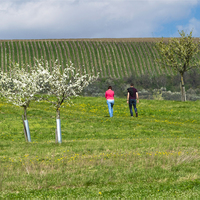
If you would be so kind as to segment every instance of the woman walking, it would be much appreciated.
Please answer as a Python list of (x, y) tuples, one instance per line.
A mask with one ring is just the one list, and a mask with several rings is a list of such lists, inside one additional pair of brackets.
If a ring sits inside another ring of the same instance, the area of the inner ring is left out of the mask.
[(113, 117), (113, 113), (114, 99), (114, 91), (113, 91), (111, 86), (109, 86), (107, 91), (105, 93), (105, 97), (107, 100), (108, 109), (110, 117)]

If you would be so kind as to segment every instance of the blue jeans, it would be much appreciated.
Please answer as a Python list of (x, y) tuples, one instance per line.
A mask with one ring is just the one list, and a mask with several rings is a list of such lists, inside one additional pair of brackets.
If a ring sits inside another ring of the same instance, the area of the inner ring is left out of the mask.
[(137, 112), (136, 103), (136, 99), (129, 99), (129, 107), (131, 116), (133, 116), (132, 105), (134, 108), (136, 114)]
[(107, 100), (108, 109), (110, 117), (113, 117), (113, 112), (114, 100)]

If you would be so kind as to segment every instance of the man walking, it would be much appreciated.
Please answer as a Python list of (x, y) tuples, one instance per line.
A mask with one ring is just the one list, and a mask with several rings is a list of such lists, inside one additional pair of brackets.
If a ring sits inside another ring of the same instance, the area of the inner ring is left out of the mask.
[(127, 102), (129, 105), (129, 106), (131, 117), (133, 117), (133, 113), (132, 108), (133, 105), (136, 115), (137, 118), (138, 116), (138, 114), (136, 106), (136, 100), (137, 98), (137, 103), (139, 103), (139, 98), (138, 93), (136, 88), (134, 88), (134, 84), (132, 82), (130, 85), (130, 88), (126, 89), (128, 90), (127, 98)]

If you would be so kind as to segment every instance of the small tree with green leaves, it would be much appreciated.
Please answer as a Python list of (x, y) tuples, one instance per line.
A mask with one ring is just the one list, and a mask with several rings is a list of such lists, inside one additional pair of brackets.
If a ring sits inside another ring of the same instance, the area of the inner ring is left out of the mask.
[(171, 38), (168, 43), (166, 43), (162, 40), (156, 44), (156, 46), (160, 52), (161, 54), (162, 59), (158, 59), (157, 62), (162, 63), (164, 67), (165, 66), (169, 67), (173, 70), (179, 72), (181, 77), (181, 93), (182, 101), (186, 101), (186, 96), (184, 82), (183, 76), (184, 78), (184, 73), (190, 70), (190, 69), (199, 67), (200, 63), (198, 59), (197, 55), (199, 51), (199, 46), (200, 42), (195, 42), (193, 37), (192, 36), (192, 32), (191, 30), (190, 34), (187, 34), (183, 31), (179, 32), (179, 33), (181, 37), (179, 38)]

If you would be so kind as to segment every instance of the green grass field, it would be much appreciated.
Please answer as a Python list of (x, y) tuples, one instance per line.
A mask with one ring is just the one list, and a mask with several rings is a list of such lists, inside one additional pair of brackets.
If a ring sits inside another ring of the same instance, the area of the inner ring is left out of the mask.
[(110, 198), (161, 199), (199, 199), (200, 193), (200, 101), (192, 102), (161, 101), (151, 100), (140, 100), (138, 107), (139, 118), (130, 117), (128, 106), (125, 99), (115, 97), (114, 114), (113, 118), (108, 117), (107, 105), (104, 98), (84, 97), (74, 98), (74, 105), (66, 105), (61, 110), (62, 144), (55, 144), (56, 110), (46, 102), (32, 103), (28, 109), (28, 117), (32, 142), (26, 144), (23, 132), (22, 119), (23, 109), (6, 103), (2, 98), (0, 102), (0, 197), (9, 199), (14, 198), (50, 198), (54, 199), (67, 198)]

